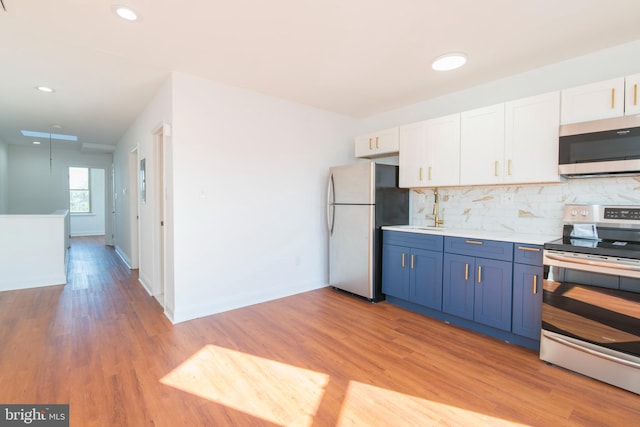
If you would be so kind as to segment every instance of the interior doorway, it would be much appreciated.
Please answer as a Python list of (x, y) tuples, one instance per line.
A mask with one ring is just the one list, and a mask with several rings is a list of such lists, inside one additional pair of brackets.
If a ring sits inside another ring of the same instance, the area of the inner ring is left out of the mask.
[(139, 206), (140, 202), (139, 191), (139, 175), (138, 171), (139, 157), (138, 149), (136, 145), (130, 152), (129, 159), (129, 186), (128, 184), (130, 195), (129, 199), (130, 235), (130, 245), (131, 249), (130, 254), (130, 269), (139, 269), (140, 250), (139, 239)]
[(153, 134), (153, 177), (155, 184), (153, 203), (154, 220), (153, 218), (154, 239), (157, 243), (154, 247), (154, 261), (155, 270), (154, 275), (157, 279), (154, 285), (154, 296), (163, 308), (165, 308), (165, 287), (166, 277), (165, 268), (166, 264), (165, 253), (165, 217), (166, 197), (165, 174), (165, 167), (164, 126), (160, 126)]

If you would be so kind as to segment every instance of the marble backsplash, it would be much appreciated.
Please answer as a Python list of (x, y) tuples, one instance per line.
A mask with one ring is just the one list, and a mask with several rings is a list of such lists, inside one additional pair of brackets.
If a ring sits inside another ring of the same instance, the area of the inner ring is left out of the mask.
[[(487, 186), (439, 188), (440, 204), (440, 217), (445, 220), (444, 227), (462, 229), (476, 229), (490, 231), (506, 231), (530, 233), (556, 234), (560, 236), (562, 232), (562, 216), (563, 206), (570, 203), (589, 204), (605, 204), (640, 205), (640, 175), (630, 177), (608, 177), (571, 179), (555, 184), (534, 184), (507, 186)], [(411, 191), (412, 208), (411, 219), (413, 225), (433, 225), (434, 192), (432, 188), (416, 188)]]

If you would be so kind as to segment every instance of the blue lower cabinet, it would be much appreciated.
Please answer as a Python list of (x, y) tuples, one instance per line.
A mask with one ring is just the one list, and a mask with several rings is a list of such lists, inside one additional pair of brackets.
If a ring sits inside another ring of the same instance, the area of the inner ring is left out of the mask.
[(542, 261), (542, 246), (508, 242), (390, 231), (383, 232), (382, 288), (389, 302), (423, 314), (535, 350), (539, 349), (541, 321), (543, 270)]
[(485, 259), (464, 255), (444, 253), (443, 307), (443, 311), (450, 314), (482, 324), (509, 331), (511, 327), (512, 286), (511, 275), (511, 263), (504, 261)]
[(511, 331), (512, 287), (512, 263), (504, 261), (476, 258), (474, 297), (474, 321), (486, 325), (507, 331)]
[(540, 265), (528, 265), (515, 263), (513, 269), (513, 299), (512, 322), (512, 332), (516, 334), (536, 340), (540, 340), (543, 290), (543, 267)]
[(475, 258), (468, 256), (456, 254), (444, 253), (444, 260), (443, 289), (443, 312), (451, 314), (466, 319), (472, 320), (474, 316), (474, 280)]
[(410, 268), (409, 301), (434, 309), (440, 310), (442, 306), (442, 294), (443, 272), (442, 266), (443, 260), (443, 253), (413, 248), (411, 253), (410, 264)]
[(398, 246), (387, 244), (383, 244), (382, 255), (382, 293), (402, 299), (409, 299), (409, 271), (406, 267), (407, 257), (409, 252), (406, 247)]
[(440, 310), (442, 305), (442, 283), (443, 237), (441, 236), (388, 231), (384, 231), (383, 236), (382, 263), (382, 290), (385, 295), (393, 297), (436, 310)]

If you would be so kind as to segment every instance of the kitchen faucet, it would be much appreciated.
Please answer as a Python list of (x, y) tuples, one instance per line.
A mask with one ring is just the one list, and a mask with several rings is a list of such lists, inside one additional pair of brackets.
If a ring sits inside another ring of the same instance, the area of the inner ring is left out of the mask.
[(433, 212), (434, 218), (434, 225), (436, 228), (442, 226), (440, 225), (444, 224), (444, 220), (439, 218), (439, 195), (437, 186), (434, 190), (434, 208)]

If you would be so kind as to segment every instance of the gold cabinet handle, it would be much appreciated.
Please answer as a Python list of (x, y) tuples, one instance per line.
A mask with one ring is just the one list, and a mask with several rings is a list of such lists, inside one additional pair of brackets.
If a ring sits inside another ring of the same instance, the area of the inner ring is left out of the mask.
[(498, 170), (499, 162), (496, 160), (494, 163), (494, 174), (497, 178), (498, 174)]
[(379, 149), (379, 137), (376, 136), (376, 149)]
[(534, 295), (537, 294), (537, 275), (534, 275), (533, 278), (533, 293)]
[(372, 144), (372, 139), (370, 136), (369, 141), (369, 149), (371, 150), (373, 149)]
[(403, 269), (405, 266), (405, 253), (403, 253), (402, 256), (401, 265)]
[(633, 105), (637, 105), (637, 91), (638, 85), (636, 84), (634, 84), (633, 101)]
[(419, 169), (419, 180), (422, 181), (423, 179), (423, 169), (421, 166)]
[(465, 264), (465, 281), (467, 281), (469, 277), (469, 264), (467, 264), (469, 263)]
[(431, 181), (432, 179), (432, 168), (433, 167), (429, 166), (428, 171), (428, 180)]
[(480, 241), (466, 240), (465, 241), (466, 244), (483, 245), (484, 242)]
[(524, 247), (520, 246), (519, 245), (518, 250), (531, 251), (536, 252), (540, 252), (540, 249), (538, 248)]
[(614, 109), (615, 107), (615, 88), (612, 88), (611, 91), (611, 108)]
[(508, 161), (508, 168), (506, 169), (508, 169), (507, 173), (508, 171), (508, 176), (511, 176), (512, 172), (511, 174), (511, 167), (512, 161), (510, 158)]
[(411, 267), (409, 268), (414, 269), (414, 256), (412, 253), (411, 258)]
[(480, 284), (482, 280), (482, 271), (481, 266), (478, 266), (478, 284)]

